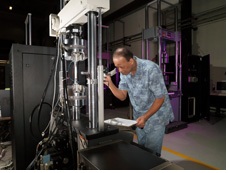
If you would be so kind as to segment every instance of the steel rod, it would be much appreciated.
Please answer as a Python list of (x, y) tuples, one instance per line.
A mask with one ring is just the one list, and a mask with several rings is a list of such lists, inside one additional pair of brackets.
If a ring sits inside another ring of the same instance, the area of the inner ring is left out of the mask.
[(91, 100), (89, 100), (89, 101), (91, 105), (91, 122), (89, 120), (89, 124), (90, 122), (91, 124), (91, 128), (97, 128), (98, 114), (98, 95), (97, 90), (98, 92), (97, 71), (97, 56), (96, 58), (97, 53), (96, 48), (97, 48), (96, 43), (96, 13), (92, 11), (88, 12), (88, 53), (88, 58), (92, 60), (90, 60), (91, 64), (91, 69), (89, 69), (90, 71), (91, 80), (89, 85), (91, 85)]
[(104, 129), (104, 97), (103, 80), (103, 72), (102, 55), (102, 17), (101, 8), (99, 8), (98, 21), (99, 19), (99, 25), (98, 30), (99, 28), (98, 35), (98, 39), (99, 57), (98, 75), (98, 129), (99, 131), (103, 131)]
[(31, 15), (33, 14), (29, 13), (28, 12), (29, 22), (29, 45), (32, 45), (32, 24)]

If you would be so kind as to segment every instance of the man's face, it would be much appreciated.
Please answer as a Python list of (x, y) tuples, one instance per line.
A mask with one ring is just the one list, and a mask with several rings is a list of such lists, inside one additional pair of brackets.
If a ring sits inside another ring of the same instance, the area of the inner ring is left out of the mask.
[(133, 63), (133, 59), (131, 59), (128, 61), (123, 57), (119, 56), (115, 56), (114, 55), (113, 60), (115, 66), (119, 71), (121, 73), (124, 75), (127, 75), (131, 72)]

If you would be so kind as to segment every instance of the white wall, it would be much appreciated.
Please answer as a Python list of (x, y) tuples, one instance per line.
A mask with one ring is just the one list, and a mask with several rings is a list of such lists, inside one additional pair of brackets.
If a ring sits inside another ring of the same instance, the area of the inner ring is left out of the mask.
[[(210, 77), (211, 89), (215, 86), (217, 81), (224, 80), (226, 80), (226, 19), (222, 19), (222, 20), (210, 22), (205, 24), (199, 25), (197, 31), (193, 31), (192, 48), (193, 48), (192, 52), (196, 55), (201, 55), (201, 56), (205, 55), (210, 54)], [(193, 0), (192, 3), (193, 13), (196, 14), (204, 12), (213, 9), (226, 5), (226, 0), (208, 0), (206, 4), (206, 0)]]
[[(193, 32), (193, 39), (192, 43), (193, 49), (192, 51), (194, 55), (203, 55), (210, 54), (211, 60), (210, 58), (211, 68), (211, 80), (213, 84), (218, 80), (227, 78), (225, 74), (226, 69), (226, 19), (224, 20), (216, 21), (198, 26), (198, 30)], [(145, 9), (141, 9), (132, 14), (120, 19), (125, 22), (125, 31), (124, 35), (127, 36), (139, 33), (145, 28)], [(197, 14), (203, 12), (225, 5), (226, 5), (226, 0), (192, 0), (192, 8), (193, 14)], [(113, 24), (110, 24), (109, 29), (110, 37), (110, 41), (119, 39), (123, 37), (123, 25), (119, 22), (115, 22), (115, 32), (113, 35)], [(130, 51), (131, 49), (137, 56), (141, 57), (141, 40), (131, 43)], [(122, 6), (128, 4), (125, 2), (131, 2), (131, 0), (127, 1), (115, 0), (111, 0), (111, 11), (113, 7), (117, 9), (120, 4)], [(149, 27), (156, 26), (156, 19), (152, 17), (156, 11), (152, 9), (149, 9), (150, 14), (149, 17)], [(150, 48), (150, 54), (149, 59), (153, 58), (157, 52), (157, 47), (155, 43), (151, 43)]]
[(226, 0), (192, 0), (192, 13), (195, 14), (205, 11), (210, 10), (217, 7), (224, 5), (226, 5)]
[(202, 55), (210, 54), (211, 58), (209, 63), (217, 67), (226, 67), (226, 20), (221, 20), (223, 21), (218, 21), (213, 23), (207, 24), (200, 26), (198, 26), (198, 30), (197, 31), (193, 31), (193, 54), (200, 55), (204, 56)]
[(128, 4), (134, 0), (110, 0), (110, 10), (103, 14), (105, 15), (103, 15), (104, 17), (112, 13), (122, 7)]
[[(123, 34), (124, 36), (129, 36), (140, 33), (145, 29), (145, 8), (143, 8), (121, 19), (125, 24), (125, 32), (123, 33), (123, 25), (121, 22), (117, 21), (116, 22), (109, 25), (109, 30), (110, 36), (109, 34), (109, 39), (111, 42), (115, 40), (117, 40), (123, 38)], [(129, 48), (136, 56), (141, 57), (142, 53), (141, 44), (142, 44), (140, 39), (136, 41), (131, 43), (131, 45)], [(155, 27), (157, 23), (157, 19), (155, 15), (156, 11), (155, 9), (149, 8), (149, 27)], [(151, 42), (150, 41), (149, 54), (149, 59), (150, 59), (154, 58), (157, 53), (158, 55), (157, 48), (157, 43)], [(126, 2), (125, 4), (119, 0), (114, 2), (114, 0), (111, 0), (111, 9), (113, 12), (113, 8), (117, 9), (120, 4), (120, 8), (121, 7), (127, 4)], [(170, 5), (168, 5), (162, 2), (161, 4), (162, 8), (166, 8)], [(170, 3), (176, 4), (179, 0), (169, 0)], [(155, 3), (151, 5), (152, 7), (156, 8), (157, 3)]]

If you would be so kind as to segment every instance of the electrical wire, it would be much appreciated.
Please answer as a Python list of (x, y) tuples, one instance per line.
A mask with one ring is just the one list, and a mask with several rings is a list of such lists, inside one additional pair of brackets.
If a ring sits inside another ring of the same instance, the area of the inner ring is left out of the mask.
[[(49, 124), (54, 124), (52, 123), (53, 121), (53, 114), (55, 109), (54, 105), (55, 105), (54, 101), (55, 103), (56, 89), (57, 84), (56, 80), (57, 76), (56, 78), (58, 64), (59, 62), (60, 53), (59, 50), (60, 43), (60, 39), (58, 39), (57, 48), (57, 59), (56, 61), (54, 74), (53, 79), (54, 82), (53, 87), (53, 96), (52, 105), (52, 109), (50, 118), (50, 122), (52, 122)], [(52, 128), (53, 127), (50, 127), (50, 131)], [(59, 102), (59, 99), (56, 101)]]
[[(38, 108), (38, 112), (37, 116), (38, 120), (37, 122), (38, 130), (42, 137), (43, 135), (44, 130), (42, 133), (41, 131), (39, 123), (40, 125), (40, 116), (43, 104), (44, 103), (50, 105), (53, 111), (53, 107), (49, 104), (45, 102), (44, 102), (48, 88), (50, 84), (52, 77), (54, 73), (54, 70), (57, 69), (55, 65), (56, 64), (58, 63), (58, 56), (56, 56), (56, 58), (52, 65), (51, 72), (49, 76), (47, 84), (45, 88), (42, 96), (40, 102), (40, 104), (33, 109), (32, 114), (31, 114), (29, 119), (30, 125), (30, 130), (32, 134), (33, 137), (36, 138), (32, 130), (32, 127), (33, 115), (36, 109)], [(50, 124), (49, 122), (48, 124)]]
[[(49, 133), (49, 136), (46, 141), (43, 140), (39, 142), (36, 148), (36, 155), (35, 157), (32, 161), (28, 166), (28, 167), (25, 169), (30, 170), (35, 167), (34, 166), (35, 163), (38, 159), (41, 154), (44, 150), (45, 149), (45, 145), (48, 145), (51, 140), (52, 142), (53, 137), (55, 137), (55, 135), (54, 135), (57, 128), (57, 126), (55, 126), (54, 130)], [(58, 119), (60, 120), (56, 123), (59, 124), (59, 123), (62, 124), (64, 120), (62, 119)], [(42, 147), (40, 151), (38, 153), (38, 147), (41, 146), (42, 144)], [(63, 120), (62, 121), (62, 122), (59, 121)]]
[[(53, 127), (54, 123), (53, 119), (54, 115), (53, 114), (55, 109), (56, 111), (56, 107), (59, 106), (59, 99), (58, 99), (54, 107), (53, 109), (52, 107), (52, 111), (51, 116), (49, 123), (49, 126), (47, 126), (45, 130), (42, 132), (44, 133), (49, 129), (47, 128), (50, 127), (50, 131)], [(59, 112), (59, 111), (58, 110), (58, 112)], [(55, 118), (54, 119), (55, 121)], [(50, 126), (50, 124), (51, 124), (51, 125)]]
[[(39, 104), (37, 105), (36, 105), (32, 111), (32, 112), (29, 118), (30, 131), (32, 135), (33, 138), (37, 140), (41, 137), (39, 136), (38, 138), (34, 133), (32, 128), (32, 124), (34, 113), (36, 110), (36, 108), (37, 110), (40, 105), (41, 104)], [(42, 105), (45, 104), (49, 106), (50, 106), (51, 109), (51, 105), (50, 104), (46, 102), (42, 102)], [(38, 120), (38, 122), (38, 127), (40, 124)]]
[(41, 154), (43, 152), (44, 148), (42, 147), (40, 151), (35, 157), (32, 161), (27, 167), (26, 170), (31, 170), (34, 166), (35, 162)]
[(60, 44), (61, 40), (59, 39), (58, 38), (57, 52), (57, 59), (55, 68), (54, 79), (54, 91), (52, 92), (54, 92), (52, 104), (52, 110), (53, 108), (55, 99), (56, 91), (56, 84), (57, 86), (56, 77), (57, 69), (59, 62), (60, 54), (60, 50), (59, 52), (60, 48)]
[[(71, 148), (72, 158), (74, 161), (75, 159), (75, 154), (74, 156), (75, 150), (73, 144), (72, 126), (71, 121), (69, 107), (68, 93), (67, 90), (67, 81), (65, 80), (63, 81), (64, 87), (64, 97), (65, 101), (64, 102), (65, 112), (67, 116), (68, 129), (70, 130), (68, 130), (69, 134), (69, 143)], [(64, 58), (62, 59), (63, 63), (63, 71), (64, 71), (63, 75), (64, 79), (66, 79), (66, 75), (67, 77), (65, 66), (67, 65), (65, 64), (66, 62)], [(76, 166), (74, 165), (73, 165), (74, 167)]]
[[(40, 122), (40, 115), (42, 107), (43, 104), (41, 103), (43, 103), (46, 96), (47, 91), (51, 81), (52, 77), (54, 73), (55, 65), (58, 58), (57, 56), (56, 58), (52, 65), (51, 72), (49, 76), (49, 78), (47, 84), (45, 88), (41, 99), (40, 104), (38, 108), (38, 124)], [(38, 125), (38, 129), (41, 134), (42, 132), (39, 125)]]

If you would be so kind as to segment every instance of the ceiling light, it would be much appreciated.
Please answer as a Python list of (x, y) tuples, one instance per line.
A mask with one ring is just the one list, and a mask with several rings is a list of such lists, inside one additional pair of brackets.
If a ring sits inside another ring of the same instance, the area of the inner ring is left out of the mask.
[(12, 10), (14, 8), (11, 6), (9, 6), (9, 10)]

